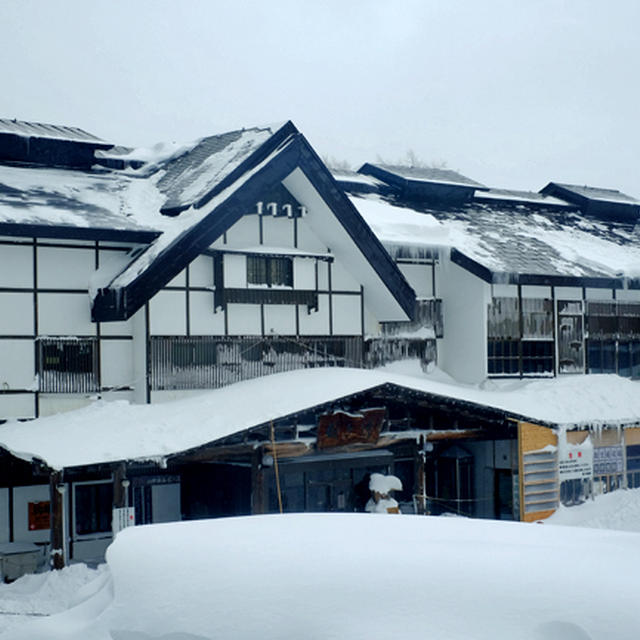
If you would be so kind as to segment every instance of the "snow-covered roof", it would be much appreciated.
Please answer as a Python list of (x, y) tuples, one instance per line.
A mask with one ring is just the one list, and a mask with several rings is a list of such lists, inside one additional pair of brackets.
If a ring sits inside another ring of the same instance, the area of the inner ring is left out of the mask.
[(155, 236), (162, 220), (157, 211), (165, 199), (151, 181), (135, 175), (117, 172), (85, 172), (76, 170), (45, 167), (25, 167), (0, 164), (0, 224), (45, 227), (66, 229), (99, 229), (141, 231), (149, 231)]
[(524, 274), (536, 276), (555, 276), (575, 278), (640, 278), (640, 225), (608, 223), (588, 218), (579, 212), (547, 207), (517, 206), (486, 202), (474, 202), (441, 208), (416, 204), (397, 206), (390, 200), (377, 195), (362, 197), (352, 197), (352, 201), (379, 238), (392, 253), (399, 247), (449, 247), (458, 251), (495, 274)]
[(67, 126), (21, 121), (12, 119), (0, 119), (0, 134), (12, 134), (17, 136), (70, 141), (102, 146), (111, 146), (103, 140), (92, 134), (80, 128)]
[(202, 138), (191, 150), (174, 158), (163, 167), (164, 173), (157, 183), (158, 188), (166, 197), (166, 201), (162, 208), (163, 211), (182, 210), (192, 205), (201, 207), (201, 202), (212, 190), (217, 185), (230, 175), (235, 169), (277, 131), (287, 123), (282, 123), (273, 127), (255, 127)]
[(401, 374), (382, 370), (344, 369), (312, 369), (292, 371), (241, 382), (186, 399), (154, 405), (132, 405), (124, 401), (97, 401), (83, 409), (24, 422), (8, 422), (0, 427), (0, 446), (23, 459), (39, 458), (52, 468), (62, 468), (135, 459), (160, 461), (168, 456), (217, 441), (242, 431), (383, 385), (394, 385), (399, 388), (484, 406), (535, 421), (570, 426), (577, 425), (628, 424), (640, 421), (640, 385), (613, 375), (567, 376), (554, 379), (518, 381), (491, 381), (480, 387), (464, 385), (434, 376)]

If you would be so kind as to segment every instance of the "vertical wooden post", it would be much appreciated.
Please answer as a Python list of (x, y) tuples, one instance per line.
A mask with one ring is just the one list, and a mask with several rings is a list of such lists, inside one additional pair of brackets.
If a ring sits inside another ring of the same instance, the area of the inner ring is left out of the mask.
[(259, 447), (255, 449), (252, 458), (251, 487), (251, 512), (255, 515), (266, 513), (265, 504), (265, 496), (264, 473), (262, 466), (263, 449)]
[(419, 443), (415, 448), (414, 461), (415, 478), (414, 479), (414, 491), (416, 510), (417, 515), (426, 515), (426, 498), (425, 475), (425, 437), (421, 435)]
[(51, 568), (56, 570), (64, 568), (66, 563), (65, 552), (65, 531), (64, 520), (65, 516), (64, 509), (64, 492), (59, 491), (59, 486), (63, 486), (63, 473), (60, 471), (53, 471), (50, 476), (50, 507), (51, 511), (50, 524), (50, 558)]
[(128, 506), (127, 488), (123, 485), (123, 481), (126, 480), (126, 466), (123, 461), (115, 470), (113, 474), (113, 508), (122, 508)]

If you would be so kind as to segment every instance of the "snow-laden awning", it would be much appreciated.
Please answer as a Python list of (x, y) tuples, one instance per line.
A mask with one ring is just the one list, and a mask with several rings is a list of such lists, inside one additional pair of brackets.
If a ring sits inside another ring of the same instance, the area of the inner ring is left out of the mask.
[(98, 401), (83, 409), (25, 422), (9, 422), (0, 427), (0, 446), (22, 459), (40, 458), (49, 466), (56, 469), (125, 460), (162, 460), (168, 456), (207, 444), (254, 427), (386, 384), (392, 384), (400, 388), (488, 407), (531, 420), (567, 426), (632, 424), (640, 421), (640, 384), (612, 375), (569, 376), (553, 379), (522, 381), (491, 381), (483, 388), (436, 380), (432, 377), (397, 374), (379, 370), (375, 371), (345, 368), (297, 370), (242, 382), (186, 399), (154, 405), (133, 405), (123, 401)]

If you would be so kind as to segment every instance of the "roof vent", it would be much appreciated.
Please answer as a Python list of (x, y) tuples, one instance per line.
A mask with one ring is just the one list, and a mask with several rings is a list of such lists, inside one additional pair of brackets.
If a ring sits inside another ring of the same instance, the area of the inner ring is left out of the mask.
[(617, 190), (595, 187), (574, 185), (552, 182), (540, 190), (540, 193), (563, 199), (579, 207), (584, 214), (606, 221), (636, 223), (640, 214), (640, 201)]
[(40, 165), (88, 169), (95, 163), (94, 154), (97, 149), (109, 149), (112, 145), (79, 128), (14, 120), (0, 119), (0, 162), (9, 163), (26, 163)]
[(457, 204), (471, 200), (476, 191), (488, 190), (487, 187), (452, 170), (426, 167), (412, 167), (408, 166), (365, 163), (359, 170), (359, 173), (371, 176), (396, 189), (401, 197), (409, 200), (435, 204)]

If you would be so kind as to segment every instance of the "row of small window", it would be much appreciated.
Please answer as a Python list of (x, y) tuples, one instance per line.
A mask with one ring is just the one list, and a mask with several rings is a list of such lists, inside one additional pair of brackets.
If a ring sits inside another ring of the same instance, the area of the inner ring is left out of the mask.
[(488, 345), (488, 375), (506, 375), (523, 374), (536, 375), (552, 374), (554, 370), (554, 343), (550, 341), (489, 340)]
[(619, 376), (636, 378), (640, 377), (640, 341), (628, 341), (605, 340), (599, 341), (587, 340), (587, 369), (589, 373), (618, 373)]
[[(515, 375), (519, 374), (538, 375), (551, 374), (554, 370), (554, 341), (488, 340), (488, 375)], [(587, 373), (616, 373), (622, 377), (640, 378), (640, 341), (592, 340), (587, 340), (586, 369)]]

